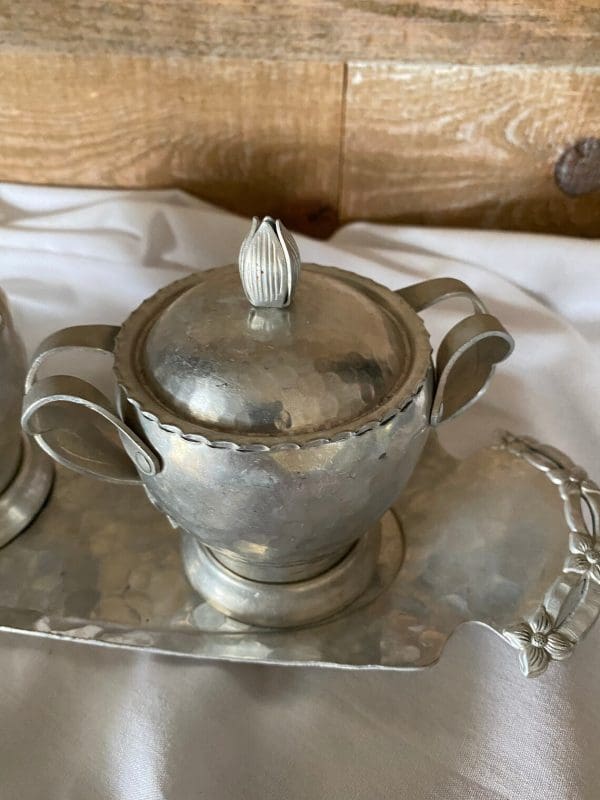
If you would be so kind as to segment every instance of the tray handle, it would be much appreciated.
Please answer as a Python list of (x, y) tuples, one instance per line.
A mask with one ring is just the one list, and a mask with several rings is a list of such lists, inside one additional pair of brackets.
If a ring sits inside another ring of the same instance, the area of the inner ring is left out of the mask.
[(587, 474), (559, 450), (542, 444), (529, 437), (517, 437), (504, 431), (499, 447), (520, 458), (543, 473), (558, 489), (563, 502), (563, 510), (569, 533), (569, 552), (564, 561), (562, 571), (550, 586), (534, 612), (503, 630), (502, 635), (508, 643), (518, 651), (521, 670), (526, 677), (535, 677), (543, 673), (552, 661), (562, 660), (570, 656), (578, 643), (587, 633), (596, 620), (600, 612), (600, 488), (588, 478)]
[(37, 374), (43, 363), (53, 355), (61, 351), (76, 349), (90, 350), (112, 354), (119, 327), (106, 325), (84, 325), (67, 328), (52, 334), (43, 341), (35, 353), (27, 375), (21, 422), (24, 430), (35, 438), (40, 447), (59, 463), (76, 471), (112, 482), (129, 484), (141, 482), (140, 474), (150, 477), (160, 471), (160, 463), (157, 456), (140, 437), (123, 422), (106, 396), (90, 383), (74, 376), (58, 375), (38, 379)]
[(470, 300), (475, 312), (453, 326), (439, 345), (436, 360), (436, 387), (430, 415), (430, 424), (435, 426), (456, 416), (473, 404), (486, 390), (494, 371), (495, 364), (505, 360), (513, 350), (515, 342), (497, 318), (489, 313), (484, 303), (464, 282), (453, 278), (437, 278), (411, 285), (396, 291), (417, 313), (443, 301), (459, 297)]

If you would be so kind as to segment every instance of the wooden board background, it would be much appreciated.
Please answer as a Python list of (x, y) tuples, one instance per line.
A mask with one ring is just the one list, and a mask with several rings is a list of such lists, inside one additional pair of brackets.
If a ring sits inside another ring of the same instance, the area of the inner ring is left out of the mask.
[[(162, 187), (175, 185), (237, 212), (263, 214), (275, 211), (296, 227), (331, 225), (338, 199), (343, 65), (314, 62), (253, 62), (251, 69), (245, 60), (168, 57), (78, 55), (9, 52), (0, 57), (3, 78), (0, 84), (0, 179), (86, 186)], [(313, 90), (319, 86), (319, 103), (314, 101)]]
[[(419, 223), (528, 230), (600, 236), (600, 182), (588, 181), (583, 195), (571, 198), (557, 187), (553, 170), (562, 153), (581, 139), (600, 137), (600, 4), (595, 0), (531, 0), (473, 0), (394, 3), (387, 0), (299, 0), (264, 3), (227, 0), (20, 0), (0, 0), (0, 180), (65, 185), (143, 187), (177, 186), (243, 214), (275, 213), (293, 228), (324, 237), (343, 221), (362, 218)], [(581, 170), (600, 174), (600, 165), (582, 160)]]
[(590, 69), (499, 66), (431, 66), (424, 75), (421, 66), (351, 64), (349, 72), (341, 210), (342, 218), (388, 218), (391, 214), (407, 223), (545, 231), (590, 235), (600, 235), (600, 191), (581, 197), (569, 197), (559, 190), (554, 179), (554, 166), (567, 144), (600, 131), (600, 70)]
[(377, 60), (467, 63), (525, 63), (597, 65), (600, 6), (596, 0), (422, 0), (398, 2), (386, 0), (205, 0), (0, 0), (0, 26), (6, 46), (45, 50), (49, 47), (67, 53), (121, 53), (272, 60), (309, 60), (326, 61)]

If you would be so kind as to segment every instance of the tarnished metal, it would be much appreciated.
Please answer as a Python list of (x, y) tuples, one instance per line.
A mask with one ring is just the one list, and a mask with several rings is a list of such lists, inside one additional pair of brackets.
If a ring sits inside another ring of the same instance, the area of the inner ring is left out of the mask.
[[(55, 489), (48, 504), (29, 530), (0, 551), (0, 629), (103, 646), (134, 648), (196, 658), (299, 665), (397, 669), (423, 668), (437, 662), (452, 631), (465, 622), (479, 622), (519, 649), (521, 663), (530, 675), (573, 651), (597, 618), (600, 607), (600, 589), (595, 570), (572, 556), (598, 548), (599, 489), (562, 454), (528, 439), (503, 436), (499, 443), (458, 463), (440, 448), (433, 433), (403, 496), (381, 520), (378, 565), (364, 594), (344, 611), (327, 622), (287, 631), (254, 627), (226, 618), (191, 589), (180, 558), (178, 536), (144, 498), (140, 487), (99, 483), (59, 467)], [(583, 543), (571, 530), (582, 502), (589, 505)], [(402, 519), (405, 553), (398, 527), (397, 518)]]
[(430, 415), (430, 423), (435, 426), (461, 413), (478, 399), (485, 391), (493, 375), (495, 365), (508, 357), (514, 346), (512, 338), (495, 316), (489, 314), (485, 305), (464, 282), (451, 278), (437, 278), (397, 290), (399, 294), (418, 312), (442, 302), (456, 298), (462, 298), (471, 302), (474, 312), (453, 326), (439, 345), (436, 362), (437, 382)]
[(14, 326), (6, 297), (0, 289), (0, 547), (10, 541), (26, 527), (38, 512), (50, 490), (53, 474), (53, 465), (39, 450), (36, 444), (24, 439), (20, 422), (26, 364), (24, 348)]
[(543, 673), (551, 662), (568, 658), (579, 640), (599, 615), (600, 605), (600, 488), (590, 480), (584, 470), (578, 467), (565, 455), (554, 448), (543, 445), (528, 437), (517, 438), (505, 432), (500, 447), (540, 471), (557, 491), (562, 500), (564, 520), (569, 533), (569, 552), (563, 562), (561, 571), (548, 589), (539, 607), (525, 616), (523, 620), (504, 629), (503, 634), (507, 641), (518, 650), (522, 673), (531, 678)]
[(20, 418), (26, 367), (25, 352), (21, 341), (15, 330), (7, 299), (0, 289), (0, 493), (3, 492), (16, 475), (21, 457), (21, 434)]
[[(233, 265), (189, 276), (162, 289), (133, 312), (119, 331), (110, 327), (66, 329), (42, 343), (29, 373), (22, 424), (61, 463), (112, 481), (141, 480), (150, 499), (176, 525), (212, 550), (218, 564), (244, 578), (267, 583), (312, 579), (344, 557), (386, 511), (409, 478), (421, 454), (430, 426), (456, 414), (483, 391), (495, 363), (510, 354), (512, 339), (465, 284), (449, 279), (424, 283), (397, 293), (353, 273), (330, 267), (304, 265), (291, 302), (287, 307), (251, 308), (242, 287), (237, 266)], [(289, 301), (299, 269), (290, 235), (270, 219), (255, 225), (239, 256), (246, 294), (271, 306), (283, 291)], [(56, 350), (71, 346), (114, 351), (118, 399), (116, 410), (95, 388), (75, 378), (36, 378), (39, 365)], [(437, 375), (433, 366), (428, 334), (416, 311), (456, 293), (470, 297), (476, 312), (454, 327), (439, 347)], [(258, 257), (264, 255), (265, 295), (259, 298)], [(290, 285), (282, 290), (284, 267), (288, 268)], [(132, 462), (116, 452), (121, 443)], [(223, 580), (229, 588), (233, 579), (225, 570)]]
[[(205, 600), (222, 612), (240, 621), (267, 627), (289, 628), (321, 621), (328, 618), (349, 605), (367, 589), (376, 570), (382, 544), (381, 535), (381, 521), (371, 531), (361, 537), (343, 558), (311, 578), (297, 581), (291, 580), (287, 569), (285, 582), (261, 582), (240, 576), (229, 561), (226, 571), (210, 549), (202, 546), (194, 535), (183, 533), (182, 553), (184, 566), (191, 584)], [(386, 523), (391, 532), (395, 526), (397, 537), (401, 537), (400, 526), (391, 511)], [(400, 566), (400, 556), (395, 567)]]
[(29, 437), (22, 436), (19, 467), (11, 482), (0, 495), (0, 547), (4, 546), (25, 530), (39, 512), (46, 500), (51, 489), (54, 477), (54, 465)]

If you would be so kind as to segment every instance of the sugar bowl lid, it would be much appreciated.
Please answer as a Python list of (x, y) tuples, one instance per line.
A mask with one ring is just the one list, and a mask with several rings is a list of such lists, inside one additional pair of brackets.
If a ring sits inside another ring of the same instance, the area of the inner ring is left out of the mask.
[(279, 223), (268, 217), (261, 222), (256, 218), (240, 251), (239, 264), (193, 274), (164, 288), (140, 306), (123, 325), (116, 347), (116, 374), (126, 396), (146, 414), (187, 434), (215, 441), (232, 440), (242, 445), (253, 442), (294, 442), (341, 435), (380, 423), (409, 401), (425, 380), (430, 361), (429, 337), (420, 319), (402, 298), (372, 281), (341, 269), (301, 263), (298, 249), (290, 233)]

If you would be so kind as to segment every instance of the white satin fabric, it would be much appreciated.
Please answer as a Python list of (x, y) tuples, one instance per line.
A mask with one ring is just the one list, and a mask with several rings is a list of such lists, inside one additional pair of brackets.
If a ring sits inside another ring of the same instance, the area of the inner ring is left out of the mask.
[[(397, 798), (595, 800), (599, 796), (600, 626), (580, 645), (571, 660), (551, 667), (541, 679), (528, 681), (519, 674), (516, 653), (490, 632), (468, 625), (456, 632), (437, 667), (414, 673), (362, 672), (201, 663), (0, 633), (0, 798), (24, 800), (192, 800), (268, 800)], [(542, 236), (354, 224), (341, 230), (327, 244), (298, 237), (304, 260), (350, 268), (395, 288), (433, 276), (452, 275), (469, 282), (510, 330), (518, 344), (511, 359), (500, 367), (485, 400), (444, 430), (443, 439), (456, 452), (463, 455), (488, 442), (496, 426), (527, 433), (562, 449), (600, 480), (600, 242)], [(145, 297), (191, 268), (201, 269), (233, 261), (249, 223), (176, 191), (128, 192), (51, 189), (0, 185), (0, 284), (10, 297), (17, 323), (30, 351), (48, 332), (65, 325), (96, 322), (118, 323)], [(454, 316), (440, 307), (426, 314), (438, 338)]]

